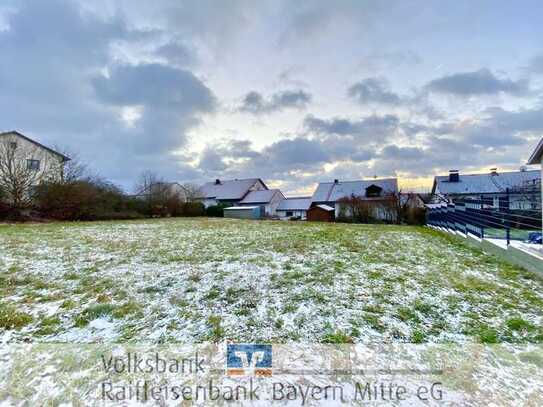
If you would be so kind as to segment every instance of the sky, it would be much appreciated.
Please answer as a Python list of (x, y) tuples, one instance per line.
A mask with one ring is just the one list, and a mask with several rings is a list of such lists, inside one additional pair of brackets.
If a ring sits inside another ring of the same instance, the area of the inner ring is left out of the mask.
[(404, 190), (430, 188), (433, 176), (457, 169), (463, 172), (485, 172), (495, 166), (501, 171), (517, 169), (525, 163), (543, 133), (543, 1), (471, 1), (437, 2), (403, 0), (375, 1), (268, 1), (92, 0), (3, 0), (0, 4), (0, 131), (16, 130), (43, 143), (75, 153), (98, 173), (130, 192), (140, 173), (149, 169), (168, 181), (200, 183), (216, 179), (261, 177), (269, 187), (280, 188), (287, 195), (310, 194), (318, 181), (345, 180), (397, 176)]

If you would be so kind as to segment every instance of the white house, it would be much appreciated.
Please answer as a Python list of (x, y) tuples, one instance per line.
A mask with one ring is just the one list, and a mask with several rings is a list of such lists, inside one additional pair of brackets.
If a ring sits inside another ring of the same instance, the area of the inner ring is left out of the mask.
[[(53, 178), (62, 179), (63, 173), (64, 163), (70, 160), (70, 158), (16, 131), (0, 132), (0, 146), (2, 149), (2, 153), (12, 152), (11, 156), (20, 161), (18, 164), (27, 169), (41, 175)], [(37, 179), (42, 180), (44, 177), (37, 176)]]
[(199, 200), (203, 203), (205, 207), (213, 206), (219, 204), (236, 205), (246, 197), (250, 192), (268, 190), (268, 188), (260, 178), (251, 178), (247, 179), (222, 180), (217, 179), (213, 182), (206, 183), (199, 188), (200, 195)]
[(345, 204), (340, 201), (345, 198), (355, 197), (372, 203), (373, 211), (372, 216), (378, 219), (388, 220), (391, 215), (386, 207), (387, 200), (391, 197), (398, 193), (398, 186), (396, 178), (386, 178), (382, 179), (357, 180), (353, 181), (340, 181), (336, 179), (332, 182), (320, 182), (312, 197), (312, 205), (324, 204), (335, 208), (335, 219), (340, 218), (345, 216), (349, 216), (348, 209)]
[(5, 200), (17, 206), (26, 206), (31, 202), (34, 190), (37, 186), (46, 181), (55, 181), (62, 180), (64, 176), (64, 165), (70, 158), (16, 131), (0, 133), (0, 190)]
[(291, 198), (286, 198), (280, 202), (277, 208), (276, 213), (281, 219), (286, 220), (292, 218), (299, 218), (302, 220), (307, 220), (307, 211), (311, 205), (311, 197), (289, 197)]
[(251, 191), (239, 202), (238, 206), (258, 206), (263, 207), (264, 210), (262, 214), (264, 216), (271, 217), (276, 215), (276, 210), (281, 201), (285, 199), (284, 195), (283, 195), (279, 189), (271, 189), (267, 190), (263, 190)]

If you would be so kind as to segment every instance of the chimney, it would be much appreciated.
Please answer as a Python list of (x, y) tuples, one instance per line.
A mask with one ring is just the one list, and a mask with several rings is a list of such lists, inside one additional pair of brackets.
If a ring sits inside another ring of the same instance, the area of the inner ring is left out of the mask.
[(492, 176), (496, 176), (498, 175), (497, 168), (491, 168), (490, 171), (490, 175)]
[(338, 179), (334, 179), (334, 184), (338, 184), (339, 182), (339, 180)]
[(449, 182), (459, 182), (459, 171), (457, 170), (450, 170), (449, 173)]
[(215, 181), (215, 185), (220, 185), (221, 183), (220, 179), (216, 179)]

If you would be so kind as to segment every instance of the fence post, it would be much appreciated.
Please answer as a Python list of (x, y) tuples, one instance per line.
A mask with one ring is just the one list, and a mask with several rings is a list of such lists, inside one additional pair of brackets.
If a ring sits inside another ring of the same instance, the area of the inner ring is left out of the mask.
[(510, 202), (510, 192), (509, 188), (506, 188), (506, 206), (505, 211), (506, 215), (505, 219), (506, 233), (506, 241), (507, 245), (510, 245), (510, 220), (508, 214), (509, 216)]

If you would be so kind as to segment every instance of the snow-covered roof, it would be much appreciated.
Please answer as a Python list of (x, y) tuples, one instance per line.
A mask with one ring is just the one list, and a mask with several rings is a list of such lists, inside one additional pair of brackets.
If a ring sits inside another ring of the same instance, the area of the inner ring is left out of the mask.
[(322, 204), (316, 206), (326, 211), (334, 211), (334, 208), (328, 205)]
[(528, 164), (530, 165), (537, 164), (541, 163), (543, 154), (543, 138), (542, 138), (537, 145), (535, 149), (529, 159), (527, 163)]
[(448, 194), (490, 193), (500, 193), (505, 192), (507, 188), (515, 188), (533, 185), (540, 182), (541, 174), (540, 170), (532, 170), (528, 171), (519, 171), (498, 173), (494, 175), (490, 173), (484, 174), (459, 174), (459, 178), (458, 182), (449, 182), (449, 176), (436, 176), (434, 179), (433, 193)]
[(245, 197), (240, 203), (246, 204), (259, 203), (269, 203), (273, 198), (276, 193), (282, 193), (277, 189), (269, 189), (271, 190), (252, 191), (248, 193)]
[(294, 197), (290, 198), (287, 198), (281, 201), (276, 209), (279, 211), (304, 210), (308, 210), (311, 204), (311, 197)]
[(201, 198), (212, 198), (220, 200), (231, 200), (242, 199), (253, 185), (258, 182), (262, 182), (262, 184), (267, 189), (264, 183), (259, 178), (249, 178), (251, 179), (222, 180), (218, 180), (206, 183), (200, 187)]
[(398, 191), (397, 180), (396, 178), (389, 178), (385, 179), (377, 179), (352, 181), (324, 182), (319, 184), (313, 195), (312, 200), (314, 202), (334, 202), (344, 197), (348, 197), (353, 195), (358, 196), (365, 196), (367, 188), (372, 185), (382, 188), (385, 195), (399, 192)]

